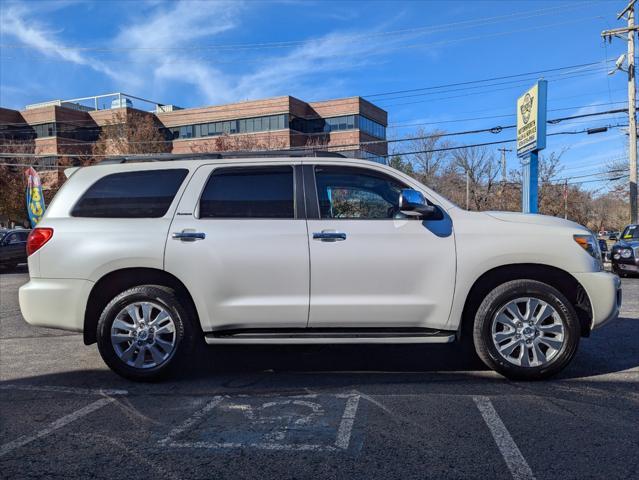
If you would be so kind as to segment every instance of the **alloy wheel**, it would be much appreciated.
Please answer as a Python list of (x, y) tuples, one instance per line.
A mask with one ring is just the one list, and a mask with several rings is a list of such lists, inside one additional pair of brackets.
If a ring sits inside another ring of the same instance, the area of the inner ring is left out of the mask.
[(522, 297), (510, 301), (498, 310), (492, 321), (491, 335), (494, 346), (501, 357), (512, 364), (523, 367), (539, 367), (549, 364), (561, 352), (565, 342), (565, 328), (563, 320), (555, 308), (548, 303), (538, 298), (532, 297)]

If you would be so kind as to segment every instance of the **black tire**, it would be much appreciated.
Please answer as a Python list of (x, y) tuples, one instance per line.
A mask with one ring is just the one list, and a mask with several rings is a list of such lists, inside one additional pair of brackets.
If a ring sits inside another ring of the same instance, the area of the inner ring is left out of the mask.
[[(105, 363), (115, 372), (125, 378), (136, 381), (154, 381), (164, 378), (173, 373), (182, 366), (195, 345), (195, 337), (199, 330), (194, 325), (195, 316), (189, 307), (181, 302), (171, 288), (155, 285), (141, 285), (129, 289), (121, 293), (110, 301), (101, 314), (97, 327), (97, 342), (99, 351)], [(146, 302), (152, 302), (162, 307), (171, 317), (175, 326), (175, 345), (170, 355), (161, 363), (155, 366), (144, 368), (137, 368), (128, 364), (119, 357), (111, 340), (111, 329), (116, 317), (126, 306), (136, 302)]]
[[(473, 331), (473, 339), (478, 356), (489, 367), (507, 378), (515, 380), (541, 380), (556, 374), (568, 365), (576, 353), (580, 337), (580, 324), (574, 308), (561, 292), (551, 286), (541, 282), (532, 280), (513, 280), (500, 285), (491, 291), (484, 299), (476, 313)], [(554, 308), (560, 318), (564, 328), (564, 341), (562, 346), (553, 358), (545, 365), (525, 367), (511, 363), (500, 354), (493, 342), (492, 335), (492, 324), (499, 310), (510, 302), (522, 297), (530, 297), (542, 300)]]

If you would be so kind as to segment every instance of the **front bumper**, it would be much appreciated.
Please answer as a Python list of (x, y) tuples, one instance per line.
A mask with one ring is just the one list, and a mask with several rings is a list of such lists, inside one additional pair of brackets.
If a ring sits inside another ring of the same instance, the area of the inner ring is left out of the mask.
[(622, 258), (616, 259), (612, 258), (611, 260), (613, 271), (618, 272), (630, 272), (639, 273), (639, 258), (632, 257), (627, 259)]
[(582, 286), (588, 296), (592, 310), (591, 330), (598, 328), (608, 322), (617, 318), (621, 307), (622, 296), (621, 289), (621, 282), (618, 276), (607, 272), (590, 272), (584, 273), (572, 274)]
[(59, 279), (31, 278), (29, 282), (19, 289), (19, 302), (22, 315), (29, 324), (36, 326), (82, 332), (84, 328), (84, 316), (88, 297), (93, 286), (93, 282), (76, 279)]

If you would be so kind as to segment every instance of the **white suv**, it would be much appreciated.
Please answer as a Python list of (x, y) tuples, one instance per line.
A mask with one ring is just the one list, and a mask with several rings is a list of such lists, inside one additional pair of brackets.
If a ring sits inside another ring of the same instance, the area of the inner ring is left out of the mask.
[(177, 368), (202, 338), (210, 344), (429, 343), (471, 339), (480, 358), (491, 368), (510, 378), (535, 379), (551, 376), (569, 364), (577, 349), (580, 338), (618, 315), (621, 299), (619, 277), (603, 271), (597, 239), (581, 225), (553, 217), (508, 213), (464, 211), (408, 176), (386, 166), (345, 158), (201, 158), (91, 166), (73, 171), (28, 241), (30, 281), (19, 290), (22, 316), (33, 325), (83, 332), (86, 345), (96, 343), (105, 362), (117, 373), (135, 380), (153, 379)]

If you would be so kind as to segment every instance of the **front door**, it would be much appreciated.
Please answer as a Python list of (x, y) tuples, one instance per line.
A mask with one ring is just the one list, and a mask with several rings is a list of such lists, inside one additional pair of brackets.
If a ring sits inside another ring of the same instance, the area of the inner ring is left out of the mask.
[(205, 331), (254, 328), (303, 328), (307, 326), (309, 301), (309, 256), (306, 224), (303, 213), (303, 198), (300, 188), (296, 188), (296, 175), (294, 167), (288, 164), (235, 165), (210, 165), (200, 167), (194, 174), (180, 202), (167, 239), (165, 269), (184, 282), (194, 298)]
[[(443, 328), (447, 322), (454, 290), (455, 268), (455, 245), (450, 218), (445, 214), (443, 220), (424, 221), (406, 216), (399, 211), (398, 205), (400, 190), (409, 187), (400, 180), (379, 169), (318, 164), (304, 167), (307, 196), (311, 195), (308, 224), (311, 259), (311, 299), (309, 328)], [(309, 182), (308, 176), (315, 177)]]

